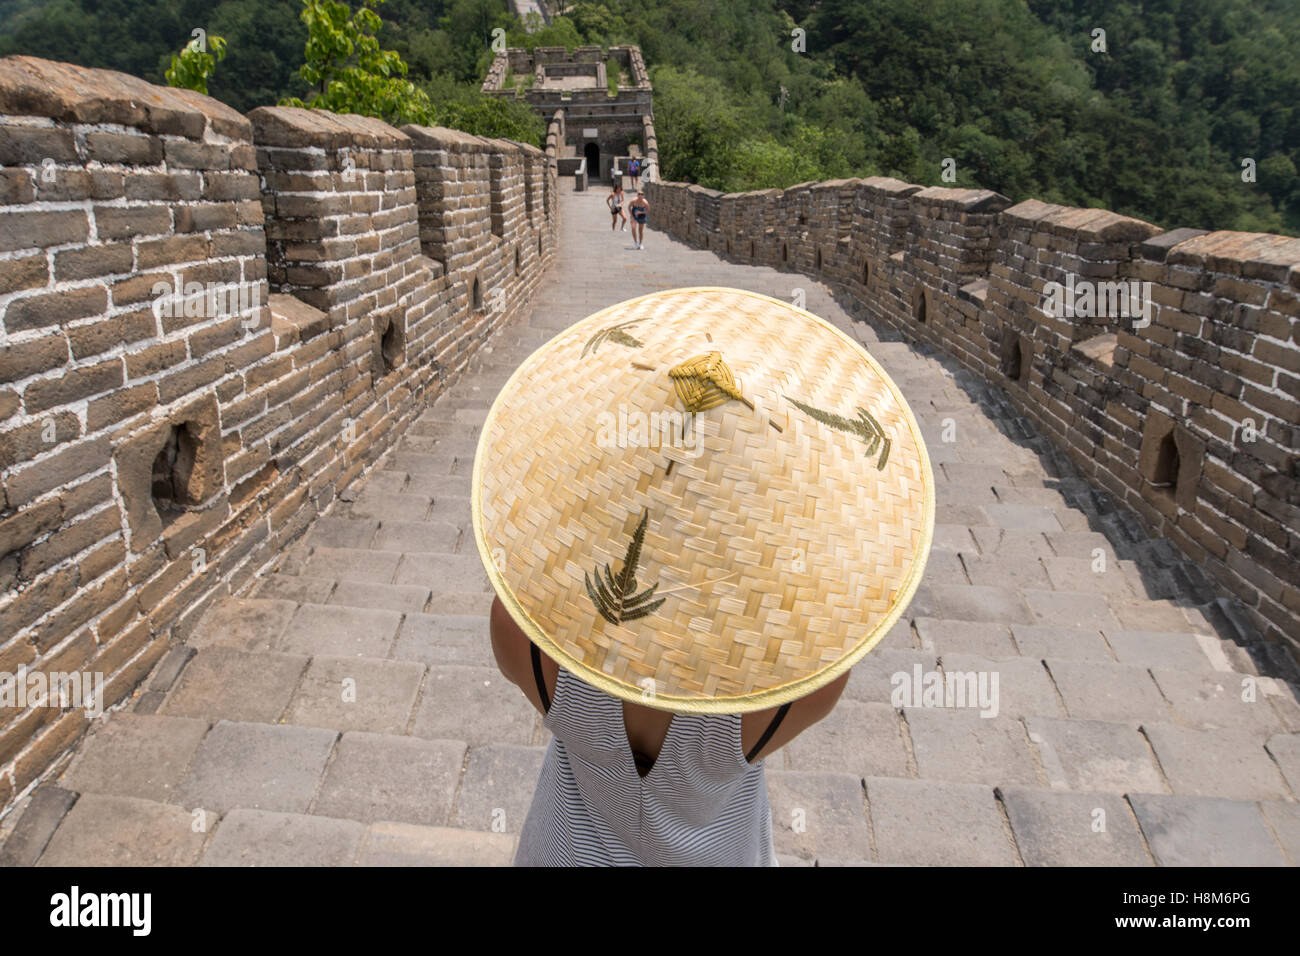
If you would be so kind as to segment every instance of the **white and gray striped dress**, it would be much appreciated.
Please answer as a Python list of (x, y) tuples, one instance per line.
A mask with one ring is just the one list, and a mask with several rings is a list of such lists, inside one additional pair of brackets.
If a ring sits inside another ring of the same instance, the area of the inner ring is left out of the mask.
[(626, 734), (621, 702), (561, 669), (544, 723), (552, 732), (537, 787), (523, 827), (515, 860), (516, 866), (689, 865), (734, 866), (777, 866), (762, 759), (750, 765), (743, 750), (740, 715), (674, 715), (659, 754), (647, 776), (639, 776)]

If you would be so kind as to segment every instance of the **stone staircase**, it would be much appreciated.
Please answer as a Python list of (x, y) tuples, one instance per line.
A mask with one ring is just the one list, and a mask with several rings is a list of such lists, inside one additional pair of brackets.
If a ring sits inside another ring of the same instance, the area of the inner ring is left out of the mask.
[[(782, 864), (1300, 864), (1300, 673), (1283, 648), (1256, 643), (1201, 573), (1160, 540), (1148, 540), (1133, 516), (1088, 483), (1021, 418), (1004, 396), (940, 356), (879, 336), (844, 313), (828, 290), (803, 276), (725, 263), (652, 232), (645, 251), (632, 251), (630, 233), (609, 233), (601, 195), (566, 193), (560, 253), (529, 318), (502, 331), (455, 386), (433, 403), (377, 466), (242, 596), (215, 604), (187, 643), (173, 648), (126, 708), (111, 714), (79, 746), (67, 765), (7, 821), (6, 862), (29, 864), (508, 864), (548, 740), (539, 717), (493, 665), (486, 627), (491, 594), (471, 537), (469, 487), (476, 438), (492, 399), (519, 362), (556, 331), (608, 304), (659, 288), (710, 284), (749, 288), (788, 300), (802, 287), (809, 309), (859, 338), (898, 382), (925, 432), (938, 486), (938, 523), (926, 577), (905, 618), (856, 669), (834, 714), (767, 761), (777, 845)], [(998, 714), (893, 703), (893, 683), (920, 670), (998, 675)]]

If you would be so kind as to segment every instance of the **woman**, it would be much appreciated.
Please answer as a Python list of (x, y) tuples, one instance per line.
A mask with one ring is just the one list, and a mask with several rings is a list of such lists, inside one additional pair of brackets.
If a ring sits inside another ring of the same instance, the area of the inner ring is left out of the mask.
[(634, 200), (630, 205), (630, 209), (633, 215), (633, 236), (635, 249), (644, 249), (644, 230), (648, 215), (649, 204), (644, 195), (642, 190), (638, 189)]
[[(676, 715), (625, 701), (620, 702), (587, 685), (537, 650), (497, 598), (492, 605), (490, 623), (493, 652), (502, 675), (518, 686), (554, 734), (516, 858), (516, 865), (596, 864), (633, 865), (645, 863), (683, 866), (698, 861), (690, 858), (620, 856), (605, 849), (585, 856), (574, 840), (557, 836), (565, 829), (553, 819), (556, 815), (587, 811), (581, 783), (567, 789), (563, 782), (590, 775), (593, 793), (621, 791), (624, 798), (632, 798), (659, 764), (670, 729), (680, 742), (654, 783), (668, 782), (670, 787), (704, 774), (711, 793), (691, 795), (695, 803), (730, 819), (715, 827), (710, 839), (727, 839), (734, 860), (703, 861), (777, 866), (762, 761), (831, 712), (849, 679), (849, 672), (817, 691), (792, 703), (742, 716)], [(670, 793), (656, 796), (665, 817), (675, 816)], [(639, 781), (614, 758), (619, 750), (627, 752)], [(581, 828), (602, 829), (589, 820), (576, 823)], [(564, 850), (578, 850), (571, 858), (556, 858)], [(593, 746), (587, 736), (594, 732), (601, 739)], [(615, 778), (600, 782), (601, 774), (613, 774)], [(621, 709), (622, 735), (617, 726)], [(591, 724), (601, 720), (599, 731)]]
[[(482, 428), (472, 480), (474, 536), (495, 592), (489, 627), (498, 668), (540, 713), (551, 736), (532, 803), (520, 831), (516, 865), (777, 865), (764, 760), (832, 711), (855, 663), (884, 636), (910, 601), (924, 567), (934, 520), (933, 480), (919, 429), (897, 388), (853, 341), (824, 322), (780, 301), (735, 289), (666, 290), (613, 306), (561, 332), (523, 363), (497, 397)], [(669, 423), (652, 437), (640, 428), (618, 434), (614, 422), (646, 418)]]
[(621, 219), (622, 221), (621, 232), (626, 229), (627, 218), (622, 210), (624, 199), (623, 189), (620, 182), (615, 182), (612, 192), (607, 198), (607, 206), (611, 209), (612, 217), (611, 232)]

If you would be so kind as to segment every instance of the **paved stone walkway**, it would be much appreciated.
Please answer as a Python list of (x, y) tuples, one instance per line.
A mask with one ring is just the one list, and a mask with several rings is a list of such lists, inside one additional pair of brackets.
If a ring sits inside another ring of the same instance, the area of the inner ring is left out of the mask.
[[(468, 497), (475, 438), (495, 392), (522, 358), (556, 331), (608, 304), (658, 288), (731, 284), (789, 300), (805, 289), (808, 308), (856, 335), (897, 380), (926, 432), (938, 484), (938, 525), (926, 580), (905, 619), (857, 669), (835, 714), (768, 761), (777, 846), (784, 863), (1027, 864), (1300, 864), (1300, 679), (1288, 654), (1243, 643), (1200, 574), (1083, 482), (1020, 421), (1000, 393), (901, 342), (884, 341), (845, 314), (825, 289), (804, 276), (727, 263), (651, 232), (646, 250), (633, 251), (629, 233), (609, 233), (601, 191), (563, 194), (561, 252), (527, 324), (505, 329), (462, 381), (430, 408), (347, 500), (338, 503), (246, 598), (226, 600), (209, 611), (189, 645), (170, 654), (128, 710), (113, 713), (82, 744), (66, 772), (27, 807), (8, 845), (11, 861), (50, 864), (347, 864), (508, 863), (547, 742), (539, 717), (493, 667), (486, 625), (491, 596), (473, 544)], [(918, 670), (998, 678), (998, 712), (891, 704), (891, 676)]]

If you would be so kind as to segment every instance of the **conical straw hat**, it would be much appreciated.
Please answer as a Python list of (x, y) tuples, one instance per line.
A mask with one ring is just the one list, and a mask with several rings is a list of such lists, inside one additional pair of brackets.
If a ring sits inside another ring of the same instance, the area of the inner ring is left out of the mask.
[(764, 709), (805, 696), (846, 671), (878, 643), (909, 603), (924, 569), (934, 523), (933, 476), (920, 431), (898, 387), (860, 346), (825, 321), (775, 298), (728, 288), (689, 288), (654, 293), (613, 305), (558, 334), (521, 364), (497, 397), (482, 429), (472, 478), (475, 537), (493, 586), (514, 619), (541, 650), (583, 680), (618, 698), (673, 712), (742, 713)]

